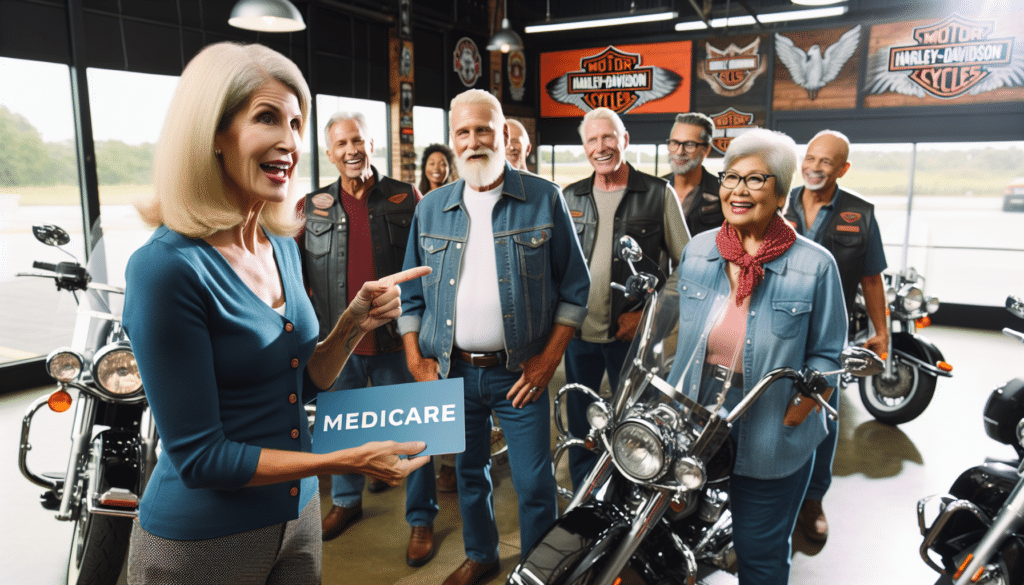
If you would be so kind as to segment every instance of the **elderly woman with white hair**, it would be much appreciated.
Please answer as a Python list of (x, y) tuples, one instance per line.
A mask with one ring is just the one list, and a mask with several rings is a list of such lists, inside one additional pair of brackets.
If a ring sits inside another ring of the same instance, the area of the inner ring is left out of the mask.
[[(836, 370), (846, 337), (846, 313), (837, 267), (831, 255), (822, 247), (796, 234), (781, 216), (796, 166), (795, 142), (784, 134), (759, 129), (749, 131), (731, 141), (725, 156), (719, 192), (725, 220), (721, 228), (696, 235), (685, 249), (679, 267), (680, 331), (674, 367), (669, 381), (703, 404), (710, 404), (728, 379), (732, 382), (723, 406), (731, 410), (759, 379), (772, 369), (785, 366), (798, 370), (807, 367), (820, 371)], [(731, 434), (736, 442), (736, 459), (729, 487), (740, 584), (774, 585), (788, 583), (792, 533), (812, 469), (815, 449), (827, 433), (823, 414), (811, 410), (812, 401), (805, 399), (802, 413), (789, 409), (795, 390), (789, 381), (776, 382), (735, 425)], [(827, 381), (833, 389), (837, 381), (834, 376)]]

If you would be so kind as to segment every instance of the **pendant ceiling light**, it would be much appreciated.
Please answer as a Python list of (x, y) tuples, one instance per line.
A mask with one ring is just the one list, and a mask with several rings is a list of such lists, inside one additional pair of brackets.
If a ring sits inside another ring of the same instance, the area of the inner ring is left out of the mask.
[(503, 18), (500, 30), (495, 33), (491, 38), (486, 48), (492, 51), (500, 51), (503, 53), (509, 53), (510, 51), (523, 49), (523, 43), (521, 38), (516, 32), (511, 29), (509, 21), (507, 17), (507, 0), (503, 1)]
[(304, 30), (306, 26), (300, 12), (289, 0), (239, 0), (232, 10), (228, 23), (235, 27), (263, 32), (294, 32)]

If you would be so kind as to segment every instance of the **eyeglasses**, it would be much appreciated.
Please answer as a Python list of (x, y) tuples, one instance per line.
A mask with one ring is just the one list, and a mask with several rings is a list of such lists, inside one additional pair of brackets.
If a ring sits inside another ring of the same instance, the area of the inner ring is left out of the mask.
[(742, 181), (750, 191), (759, 191), (765, 184), (769, 178), (776, 177), (772, 174), (753, 173), (744, 177), (734, 172), (728, 171), (719, 173), (721, 187), (728, 189), (735, 189)]
[(685, 152), (692, 153), (696, 151), (698, 147), (702, 147), (707, 146), (708, 143), (704, 142), (686, 141), (682, 142), (672, 139), (668, 139), (666, 143), (670, 151), (674, 151), (682, 147)]

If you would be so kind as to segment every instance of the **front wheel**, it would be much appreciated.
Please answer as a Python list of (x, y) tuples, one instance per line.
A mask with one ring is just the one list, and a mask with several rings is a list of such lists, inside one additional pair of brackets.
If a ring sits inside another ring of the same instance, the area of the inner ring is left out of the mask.
[(911, 421), (920, 415), (930, 403), (935, 390), (936, 380), (934, 376), (923, 374), (917, 367), (902, 360), (897, 356), (895, 360), (892, 379), (885, 379), (883, 374), (859, 378), (859, 386), (862, 403), (875, 419), (886, 424), (896, 425)]
[(117, 583), (127, 554), (130, 537), (132, 518), (120, 517), (89, 513), (85, 510), (83, 505), (79, 518), (74, 524), (67, 574), (67, 585), (113, 585)]

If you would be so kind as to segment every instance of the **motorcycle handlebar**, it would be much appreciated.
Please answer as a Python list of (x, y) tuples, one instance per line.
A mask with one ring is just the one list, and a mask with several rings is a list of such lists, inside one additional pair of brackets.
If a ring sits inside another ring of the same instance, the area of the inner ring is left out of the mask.
[(56, 266), (55, 264), (38, 261), (33, 261), (33, 268), (45, 270), (52, 272), (56, 272)]

